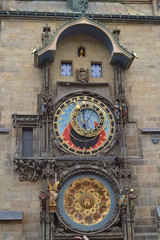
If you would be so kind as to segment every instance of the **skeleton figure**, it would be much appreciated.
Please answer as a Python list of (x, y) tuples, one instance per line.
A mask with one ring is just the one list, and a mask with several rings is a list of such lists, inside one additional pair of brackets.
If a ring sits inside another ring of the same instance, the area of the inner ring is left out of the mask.
[(139, 195), (135, 195), (133, 194), (134, 190), (132, 189), (130, 189), (129, 198), (129, 208), (131, 213), (135, 213), (135, 200), (138, 196)]

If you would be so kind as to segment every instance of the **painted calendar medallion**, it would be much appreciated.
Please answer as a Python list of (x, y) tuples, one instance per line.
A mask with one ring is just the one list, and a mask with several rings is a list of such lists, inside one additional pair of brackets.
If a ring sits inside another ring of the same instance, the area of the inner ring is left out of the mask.
[(77, 230), (86, 231), (93, 231), (97, 230), (108, 223), (113, 215), (115, 208), (116, 204), (114, 191), (107, 181), (100, 177), (93, 174), (80, 174), (77, 176), (75, 176), (68, 180), (63, 186), (58, 199), (59, 210), (61, 214), (67, 223)]

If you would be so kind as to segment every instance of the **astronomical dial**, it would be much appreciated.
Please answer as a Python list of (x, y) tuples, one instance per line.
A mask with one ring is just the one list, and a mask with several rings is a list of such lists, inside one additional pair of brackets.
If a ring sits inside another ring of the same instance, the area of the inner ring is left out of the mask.
[(55, 136), (62, 147), (69, 152), (76, 155), (93, 155), (98, 154), (103, 151), (110, 146), (114, 138), (115, 132), (115, 122), (114, 117), (110, 109), (103, 102), (96, 98), (85, 95), (83, 96), (76, 96), (68, 99), (59, 106), (56, 111), (53, 122), (53, 127)]
[(80, 105), (76, 103), (75, 109), (72, 111), (71, 118), (71, 125), (72, 127), (79, 135), (87, 137), (92, 137), (98, 135), (103, 129), (105, 125), (105, 115), (104, 111), (101, 107), (96, 104), (90, 103), (84, 102)]

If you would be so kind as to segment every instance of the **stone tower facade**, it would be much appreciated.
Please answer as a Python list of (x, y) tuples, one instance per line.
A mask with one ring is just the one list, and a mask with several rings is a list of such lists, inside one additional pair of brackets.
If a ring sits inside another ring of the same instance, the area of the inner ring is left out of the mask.
[(105, 1), (8, 1), (0, 0), (0, 96), (0, 170), (0, 239), (11, 239), (16, 240), (39, 239), (47, 240), (60, 239), (74, 239), (78, 235), (81, 239), (85, 234), (90, 239), (104, 239), (145, 240), (159, 239), (160, 204), (159, 129), (160, 112), (159, 107), (159, 66), (160, 44), (159, 25), (160, 21), (159, 2), (140, 1), (128, 2), (122, 1), (113, 3)]

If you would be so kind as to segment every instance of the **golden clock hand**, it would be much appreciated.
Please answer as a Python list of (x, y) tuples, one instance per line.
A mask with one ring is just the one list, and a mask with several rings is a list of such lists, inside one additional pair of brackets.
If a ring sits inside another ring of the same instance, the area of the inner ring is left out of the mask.
[(80, 114), (81, 119), (84, 127), (85, 127), (85, 123), (81, 112), (79, 112)]

